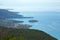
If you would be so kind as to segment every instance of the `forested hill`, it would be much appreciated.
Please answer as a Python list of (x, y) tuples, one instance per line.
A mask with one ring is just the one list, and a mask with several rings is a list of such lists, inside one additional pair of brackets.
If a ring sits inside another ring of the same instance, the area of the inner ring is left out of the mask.
[(0, 25), (0, 40), (57, 40), (57, 39), (42, 31), (35, 30), (31, 29), (19, 29), (13, 28), (9, 28), (1, 27)]

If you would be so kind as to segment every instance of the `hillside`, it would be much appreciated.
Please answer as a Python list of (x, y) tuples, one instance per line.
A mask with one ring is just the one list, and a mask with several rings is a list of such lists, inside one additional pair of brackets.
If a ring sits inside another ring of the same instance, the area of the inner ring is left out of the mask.
[(35, 30), (31, 29), (19, 29), (13, 28), (9, 28), (1, 27), (0, 25), (0, 40), (57, 40), (57, 39), (42, 31)]

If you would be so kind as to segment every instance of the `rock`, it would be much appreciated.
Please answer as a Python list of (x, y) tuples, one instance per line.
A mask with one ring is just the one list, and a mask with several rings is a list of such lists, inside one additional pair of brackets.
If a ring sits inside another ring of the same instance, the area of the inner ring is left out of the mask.
[(39, 22), (36, 20), (29, 20), (29, 22), (34, 23), (35, 22)]

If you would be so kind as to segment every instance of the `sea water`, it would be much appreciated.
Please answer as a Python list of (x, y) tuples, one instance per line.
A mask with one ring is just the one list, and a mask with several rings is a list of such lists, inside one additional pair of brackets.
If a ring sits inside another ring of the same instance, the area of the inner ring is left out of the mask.
[[(31, 29), (40, 30), (45, 32), (58, 39), (60, 39), (60, 12), (23, 12), (19, 13), (21, 14), (28, 17), (30, 16), (31, 17), (35, 17), (33, 18), (27, 19), (29, 18), (25, 19), (15, 19), (18, 20), (23, 20), (25, 22), (22, 24), (29, 24), (33, 26), (29, 28)], [(38, 20), (38, 22), (34, 23), (30, 23), (29, 20)]]

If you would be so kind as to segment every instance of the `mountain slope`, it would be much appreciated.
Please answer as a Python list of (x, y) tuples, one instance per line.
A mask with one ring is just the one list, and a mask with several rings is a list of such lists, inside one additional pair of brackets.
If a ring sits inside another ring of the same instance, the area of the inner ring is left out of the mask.
[(57, 39), (42, 31), (35, 30), (31, 29), (22, 29), (10, 28), (5, 28), (0, 26), (0, 40), (57, 40)]

